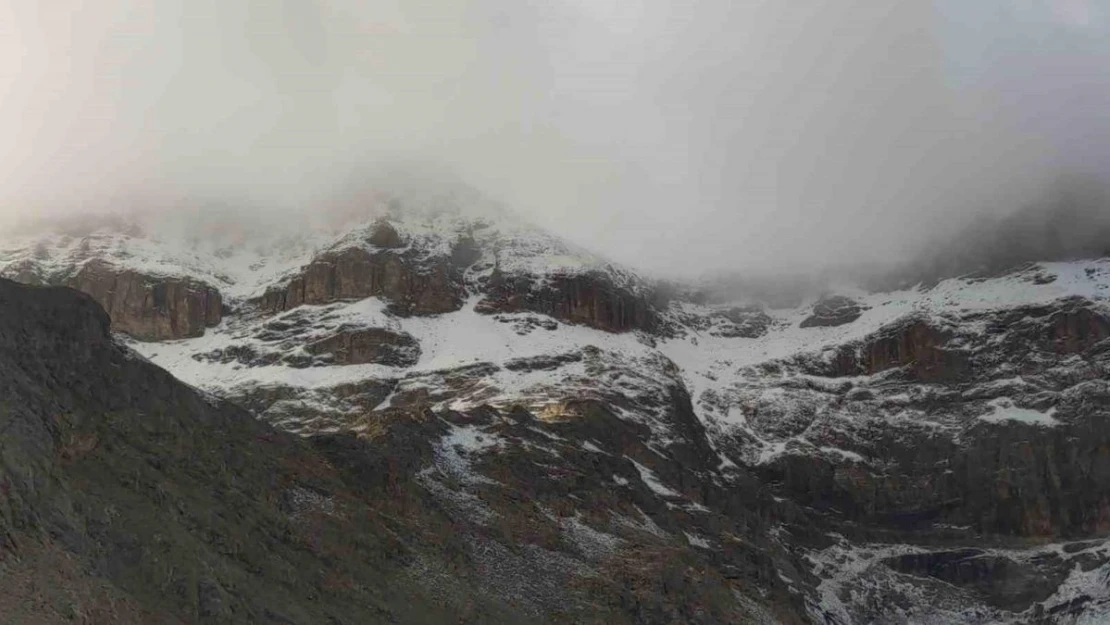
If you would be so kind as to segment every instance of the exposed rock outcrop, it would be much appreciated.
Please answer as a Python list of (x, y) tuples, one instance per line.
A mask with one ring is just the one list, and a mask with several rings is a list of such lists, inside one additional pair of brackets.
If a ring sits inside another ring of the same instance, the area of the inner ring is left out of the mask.
[(370, 244), (383, 249), (395, 249), (403, 247), (405, 244), (395, 227), (390, 224), (387, 220), (380, 220), (374, 223), (370, 236), (367, 240)]
[(152, 341), (196, 337), (204, 334), (205, 328), (217, 325), (222, 317), (222, 300), (218, 289), (190, 279), (148, 276), (131, 270), (120, 270), (107, 263), (91, 260), (66, 283), (71, 286), (92, 296), (110, 314), (113, 329), (139, 340)]
[(607, 276), (597, 271), (567, 275), (558, 274), (539, 278), (529, 275), (503, 275), (495, 272), (486, 285), (486, 297), (475, 307), (479, 312), (488, 314), (525, 311), (544, 314), (569, 323), (580, 324), (611, 332), (624, 332), (634, 330), (652, 331), (657, 325), (657, 313), (647, 299), (617, 285)]
[(730, 338), (758, 338), (765, 335), (774, 321), (761, 307), (733, 307), (721, 311), (719, 316), (728, 321), (727, 325), (722, 323), (709, 331), (714, 335)]
[(1036, 602), (1046, 600), (1064, 580), (1069, 572), (1068, 567), (1060, 558), (1044, 558), (1034, 566), (1023, 565), (1005, 556), (991, 554), (979, 549), (956, 550), (909, 554), (885, 559), (883, 563), (895, 570), (906, 574), (937, 579), (957, 587), (970, 589), (991, 605), (1015, 612), (1021, 612)]
[(313, 355), (330, 355), (333, 363), (340, 365), (350, 365), (374, 363), (398, 367), (406, 367), (414, 365), (418, 362), (421, 351), (419, 342), (409, 334), (392, 332), (383, 328), (345, 329), (332, 336), (310, 344), (304, 348)]
[(969, 363), (967, 355), (963, 350), (948, 345), (951, 334), (923, 319), (911, 318), (884, 329), (875, 335), (865, 339), (861, 345), (849, 345), (840, 349), (832, 363), (832, 375), (841, 376), (872, 375), (892, 369), (905, 367), (915, 379), (925, 382), (951, 381), (966, 373)]
[[(356, 300), (377, 296), (389, 301), (391, 310), (401, 315), (431, 315), (454, 311), (461, 308), (465, 293), (460, 271), (445, 258), (420, 259), (390, 250), (370, 251), (359, 247), (319, 255), (284, 286), (271, 289), (258, 301), (262, 309), (275, 313), (295, 308), (303, 304), (323, 304), (345, 300)], [(381, 235), (386, 240), (390, 235)]]
[(953, 332), (927, 318), (912, 317), (887, 327), (857, 344), (847, 345), (839, 349), (831, 365), (831, 376), (873, 375), (892, 369), (906, 367), (914, 379), (924, 382), (941, 382), (972, 381), (975, 360), (982, 361), (984, 371), (988, 372), (999, 358), (1008, 358), (1018, 365), (1029, 355), (1031, 348), (1059, 356), (1083, 353), (1093, 349), (1110, 336), (1110, 317), (1085, 299), (1077, 298), (1046, 306), (1024, 307), (1005, 312), (967, 315), (962, 321), (966, 323), (983, 323), (986, 337), (998, 337), (991, 353), (981, 353), (976, 359), (966, 339), (957, 340)]
[(800, 327), (804, 328), (815, 327), (834, 327), (848, 324), (856, 320), (862, 315), (863, 309), (859, 303), (845, 296), (834, 295), (822, 298), (814, 304), (812, 314), (800, 323)]
[(711, 335), (726, 338), (743, 338), (754, 339), (765, 335), (775, 322), (760, 306), (749, 306), (747, 307), (732, 307), (712, 310), (709, 314), (704, 315), (690, 314), (680, 315), (681, 324)]
[[(748, 422), (764, 435), (782, 439), (806, 437), (817, 449), (824, 445), (842, 451), (836, 456), (788, 450), (765, 465), (766, 478), (781, 485), (791, 499), (861, 524), (918, 532), (939, 525), (995, 535), (1062, 538), (1101, 535), (1110, 530), (1110, 440), (1104, 426), (1110, 415), (1110, 394), (1105, 385), (1110, 321), (1097, 305), (1079, 298), (1042, 305), (971, 313), (941, 321), (923, 315), (890, 326), (861, 341), (838, 348), (831, 356), (799, 361), (820, 377), (865, 376), (900, 369), (899, 375), (852, 381), (831, 381), (782, 389), (766, 406), (754, 402)], [(783, 425), (797, 422), (797, 428), (781, 432)], [(831, 410), (833, 418), (825, 418), (820, 411)]]
[[(1003, 314), (987, 318), (987, 333), (994, 335), (1008, 333), (1040, 349), (1060, 355), (1078, 354), (1094, 348), (1097, 344), (1110, 337), (1110, 318), (1104, 310), (1085, 298), (1076, 297), (1046, 306), (1023, 307)], [(1014, 348), (1022, 347), (1015, 343)]]
[(877, 458), (874, 462), (834, 462), (814, 455), (789, 454), (776, 459), (765, 471), (766, 478), (780, 485), (792, 499), (819, 510), (829, 511), (853, 522), (903, 531), (924, 531), (936, 524), (964, 527), (986, 534), (1047, 538), (1072, 537), (1103, 534), (1110, 529), (1110, 437), (1100, 428), (1104, 416), (1079, 424), (1048, 429), (1020, 425), (976, 423), (959, 442), (942, 436), (893, 431), (880, 433), (867, 444)]

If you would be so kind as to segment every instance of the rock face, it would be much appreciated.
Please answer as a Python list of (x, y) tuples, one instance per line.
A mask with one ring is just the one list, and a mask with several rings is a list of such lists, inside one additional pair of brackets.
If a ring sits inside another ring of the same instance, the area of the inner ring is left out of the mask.
[(206, 328), (219, 324), (222, 313), (222, 301), (219, 291), (207, 285), (192, 280), (173, 278), (155, 278), (128, 270), (121, 271), (103, 262), (92, 261), (86, 264), (78, 273), (68, 280), (68, 285), (91, 295), (110, 314), (113, 329), (143, 341), (154, 341), (202, 336)]
[(1047, 599), (1064, 580), (1069, 572), (1059, 558), (1046, 557), (1034, 567), (1024, 566), (1005, 556), (993, 555), (978, 549), (957, 550), (911, 554), (885, 559), (884, 564), (901, 573), (937, 579), (952, 585), (970, 589), (983, 598), (987, 604), (1015, 612), (1021, 612), (1037, 602)]
[(831, 296), (820, 299), (813, 307), (812, 315), (801, 322), (800, 327), (804, 328), (815, 327), (834, 327), (848, 324), (858, 319), (862, 314), (863, 310), (859, 303), (845, 296)]
[(647, 299), (617, 285), (607, 276), (597, 271), (570, 275), (552, 275), (541, 279), (528, 275), (503, 275), (496, 273), (487, 282), (485, 298), (477, 304), (476, 310), (487, 314), (526, 311), (543, 314), (573, 324), (581, 324), (611, 332), (625, 332), (633, 330), (652, 331), (657, 325), (657, 314)]
[(367, 240), (369, 244), (382, 249), (395, 249), (404, 247), (405, 243), (395, 227), (386, 220), (379, 220), (374, 225), (370, 235)]
[(981, 424), (971, 428), (959, 445), (948, 439), (899, 433), (880, 437), (873, 454), (881, 460), (882, 472), (867, 462), (844, 463), (800, 454), (784, 456), (768, 466), (764, 475), (784, 488), (794, 500), (820, 510), (834, 511), (853, 522), (910, 532), (926, 530), (935, 524), (965, 527), (987, 534), (1047, 538), (1099, 535), (1110, 529), (1110, 440), (1096, 423), (1046, 432), (1039, 427)]
[(1037, 346), (1061, 355), (1080, 354), (1090, 350), (1110, 336), (1110, 317), (1091, 302), (1083, 298), (1071, 298), (1056, 305), (1022, 308), (993, 321), (988, 330), (993, 333), (1013, 332)]
[(388, 250), (372, 251), (360, 248), (349, 249), (322, 254), (316, 258), (284, 286), (269, 290), (259, 302), (262, 309), (271, 312), (280, 312), (293, 309), (303, 304), (324, 304), (345, 300), (357, 300), (374, 296), (381, 297), (389, 301), (391, 310), (401, 315), (431, 315), (454, 311), (460, 309), (466, 293), (459, 270), (446, 259), (433, 259), (422, 262), (414, 258)]
[[(818, 509), (834, 511), (855, 523), (866, 523), (909, 531), (940, 524), (989, 534), (1044, 538), (1098, 535), (1110, 530), (1110, 441), (1104, 425), (1110, 416), (1109, 392), (1103, 378), (1109, 365), (1105, 343), (1110, 334), (1108, 316), (1089, 301), (1074, 298), (1049, 305), (981, 313), (948, 320), (948, 327), (918, 316), (895, 323), (858, 342), (840, 347), (832, 356), (801, 363), (804, 369), (834, 381), (844, 376), (868, 376), (858, 381), (790, 390), (768, 418), (755, 413), (748, 419), (760, 432), (789, 437), (805, 430), (822, 445), (845, 451), (849, 456), (787, 453), (764, 466), (768, 479), (783, 485), (793, 499)], [(836, 406), (833, 413), (862, 416), (854, 430), (843, 428), (835, 416), (829, 422), (818, 414), (819, 406)]]
[(712, 335), (728, 338), (758, 338), (765, 335), (773, 322), (772, 318), (759, 307), (734, 307), (721, 311), (720, 316), (729, 322), (710, 329)]
[(330, 337), (307, 345), (304, 349), (315, 355), (331, 354), (333, 363), (338, 365), (381, 364), (398, 367), (406, 367), (414, 365), (418, 362), (421, 352), (419, 342), (408, 333), (397, 333), (381, 328), (344, 330)]
[(774, 324), (774, 320), (760, 307), (756, 306), (732, 307), (710, 310), (709, 314), (690, 314), (671, 308), (671, 319), (680, 327), (685, 327), (709, 334), (714, 337), (755, 339), (764, 336)]
[(909, 319), (887, 328), (865, 340), (862, 345), (849, 345), (839, 350), (832, 364), (832, 375), (843, 376), (873, 375), (893, 369), (905, 367), (912, 376), (921, 381), (932, 382), (956, 379), (967, 371), (967, 356), (962, 350), (948, 346), (950, 334), (923, 319)]

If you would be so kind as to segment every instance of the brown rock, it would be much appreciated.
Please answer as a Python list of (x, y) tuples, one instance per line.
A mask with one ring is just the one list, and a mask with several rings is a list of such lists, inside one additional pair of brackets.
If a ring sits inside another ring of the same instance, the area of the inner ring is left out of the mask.
[(839, 352), (833, 364), (834, 374), (843, 376), (862, 375), (872, 375), (895, 368), (908, 367), (916, 379), (926, 382), (954, 380), (967, 373), (970, 358), (963, 351), (946, 347), (950, 335), (920, 319), (913, 319), (885, 329), (869, 339), (861, 346), (849, 346)]
[(476, 310), (485, 314), (529, 311), (547, 315), (570, 323), (581, 324), (611, 332), (638, 330), (650, 331), (657, 326), (657, 315), (647, 300), (614, 284), (607, 276), (597, 272), (572, 275), (551, 275), (540, 281), (532, 276), (513, 276), (493, 275), (487, 287), (487, 296), (477, 305)]
[(347, 330), (306, 346), (306, 350), (315, 355), (332, 354), (335, 364), (349, 365), (373, 363), (401, 367), (416, 365), (421, 352), (419, 342), (408, 333), (396, 333), (380, 328), (367, 328), (355, 330)]
[(388, 299), (395, 313), (417, 315), (431, 315), (454, 311), (461, 308), (465, 292), (459, 272), (445, 259), (419, 260), (389, 251), (371, 252), (363, 249), (353, 248), (319, 256), (285, 286), (269, 290), (259, 302), (263, 309), (273, 312), (289, 310), (303, 304), (323, 304), (345, 300), (356, 300), (377, 296)]
[(1043, 305), (1022, 307), (995, 314), (988, 313), (967, 318), (968, 321), (982, 321), (986, 323), (986, 333), (991, 336), (1006, 337), (999, 345), (1002, 350), (1017, 355), (1027, 352), (1031, 346), (1048, 353), (1065, 356), (1087, 352), (1110, 337), (1110, 318), (1092, 302), (1082, 297), (1074, 297)]
[(387, 249), (395, 249), (403, 247), (406, 245), (396, 230), (387, 220), (379, 220), (374, 225), (370, 236), (368, 242), (377, 247)]
[(122, 270), (102, 261), (88, 262), (75, 276), (66, 281), (67, 285), (91, 295), (111, 316), (113, 330), (127, 334), (138, 340), (151, 341), (196, 337), (204, 334), (205, 328), (217, 325), (221, 321), (222, 301), (219, 291), (201, 282), (179, 278), (156, 278), (128, 270)]
[(1073, 354), (1083, 352), (1110, 336), (1110, 320), (1105, 316), (1097, 313), (1086, 307), (1077, 307), (1058, 311), (1049, 318), (1050, 338), (1055, 350), (1064, 354)]

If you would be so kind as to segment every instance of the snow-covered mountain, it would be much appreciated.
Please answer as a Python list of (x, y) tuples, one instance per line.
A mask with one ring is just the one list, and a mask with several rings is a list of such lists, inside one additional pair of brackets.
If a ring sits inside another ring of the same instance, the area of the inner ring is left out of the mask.
[[(467, 556), (491, 595), (518, 601), (537, 614), (552, 615), (560, 601), (587, 611), (591, 601), (617, 601), (628, 623), (1097, 623), (1110, 619), (1110, 381), (1109, 258), (1043, 262), (886, 293), (832, 284), (786, 309), (755, 295), (728, 302), (657, 282), (541, 231), (470, 191), (382, 195), (340, 218), (183, 232), (160, 221), (118, 220), (72, 232), (42, 230), (4, 237), (0, 244), (0, 275), (24, 282), (69, 285), (89, 293), (108, 310), (121, 342), (195, 388), (246, 407), (261, 419), (306, 437), (344, 435), (395, 456), (401, 479), (412, 479), (439, 501), (474, 546)], [(423, 444), (435, 448), (427, 459), (412, 450)], [(436, 427), (412, 433), (412, 422)]]

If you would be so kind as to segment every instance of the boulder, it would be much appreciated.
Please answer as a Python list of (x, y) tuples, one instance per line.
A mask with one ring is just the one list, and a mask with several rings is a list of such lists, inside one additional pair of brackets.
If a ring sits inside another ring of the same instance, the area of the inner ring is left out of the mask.
[(721, 311), (718, 316), (724, 321), (710, 329), (710, 334), (727, 338), (758, 338), (766, 334), (773, 322), (772, 318), (759, 307), (733, 307)]
[(834, 295), (822, 298), (813, 306), (812, 314), (800, 323), (800, 328), (821, 327), (834, 327), (848, 324), (856, 320), (862, 315), (863, 307), (855, 301), (845, 296)]
[(387, 220), (379, 220), (373, 225), (368, 242), (377, 247), (387, 249), (395, 249), (404, 247), (405, 243), (395, 228)]

